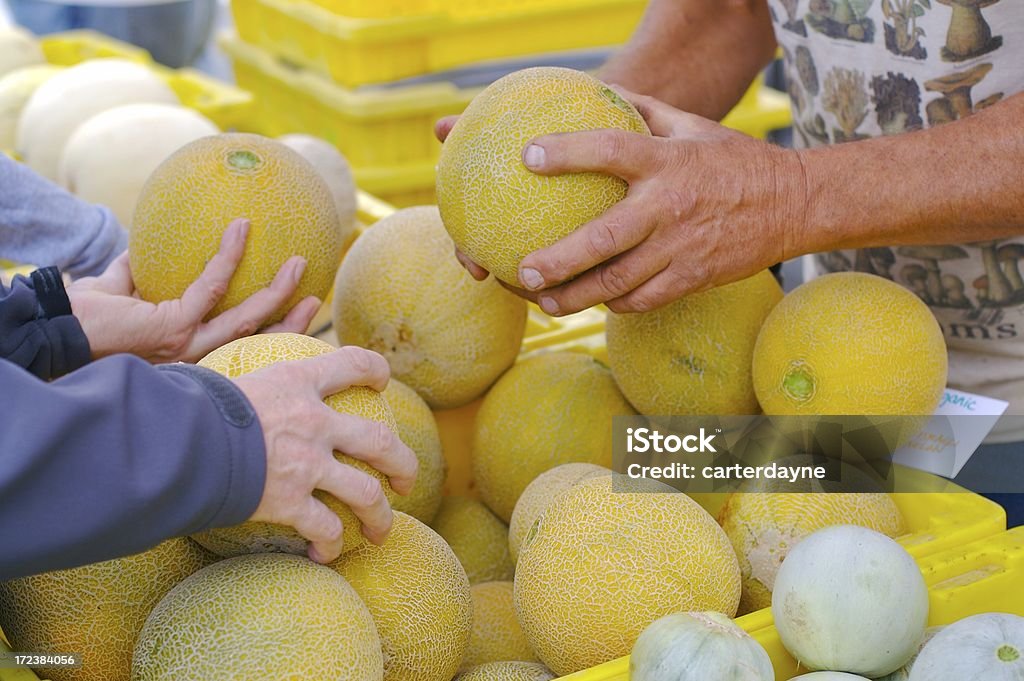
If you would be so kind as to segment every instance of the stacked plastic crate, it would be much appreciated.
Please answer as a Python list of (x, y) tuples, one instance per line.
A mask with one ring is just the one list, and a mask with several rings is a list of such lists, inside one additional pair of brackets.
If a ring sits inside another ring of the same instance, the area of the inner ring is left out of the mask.
[[(249, 121), (250, 130), (272, 136), (293, 132), (306, 132), (332, 141), (351, 161), (362, 189), (400, 206), (433, 201), (434, 167), (440, 150), (431, 130), (439, 116), (461, 112), (480, 89), (505, 73), (534, 64), (561, 65), (589, 70), (601, 64), (609, 49), (628, 40), (643, 13), (647, 0), (233, 0), (232, 9), (237, 33), (220, 36), (220, 44), (231, 57), (239, 85), (257, 95), (259, 113)], [(788, 123), (788, 105), (779, 93), (755, 94), (747, 101), (747, 117), (738, 125), (757, 135)]]

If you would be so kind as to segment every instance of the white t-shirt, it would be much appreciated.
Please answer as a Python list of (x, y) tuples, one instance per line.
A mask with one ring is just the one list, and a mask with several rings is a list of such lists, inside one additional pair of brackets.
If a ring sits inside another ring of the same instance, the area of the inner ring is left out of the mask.
[[(769, 0), (778, 42), (783, 48), (793, 108), (795, 146), (806, 148), (904, 132), (958, 120), (1024, 90), (1024, 0)], [(981, 243), (839, 251), (805, 257), (806, 278), (833, 271), (858, 270), (885, 276), (912, 290), (929, 305), (943, 329), (950, 355), (949, 383), (953, 387), (1009, 401), (1008, 414), (1024, 414), (1024, 247), (1024, 237)], [(1013, 432), (1005, 422), (994, 431), (989, 442), (1024, 440), (1024, 432)]]

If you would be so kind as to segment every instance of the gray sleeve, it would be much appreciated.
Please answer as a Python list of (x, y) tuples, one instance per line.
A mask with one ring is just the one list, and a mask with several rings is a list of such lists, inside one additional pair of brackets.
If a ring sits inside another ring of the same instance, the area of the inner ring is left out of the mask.
[(252, 516), (262, 496), (266, 472), (264, 437), (253, 408), (234, 383), (214, 372), (190, 365), (153, 366), (133, 356), (120, 355), (96, 361), (54, 382), (46, 383), (7, 361), (0, 360), (0, 547), (0, 580), (106, 560), (143, 551), (168, 538), (240, 523)]
[(43, 267), (54, 265), (75, 277), (98, 275), (127, 247), (127, 234), (109, 209), (85, 202), (21, 164), (0, 153), (0, 259)]

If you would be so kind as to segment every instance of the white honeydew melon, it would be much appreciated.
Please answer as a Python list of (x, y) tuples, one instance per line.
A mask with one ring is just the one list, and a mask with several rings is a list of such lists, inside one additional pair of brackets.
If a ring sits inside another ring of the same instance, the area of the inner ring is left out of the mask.
[(339, 150), (327, 141), (310, 135), (296, 133), (282, 136), (277, 139), (298, 153), (314, 166), (326, 183), (333, 198), (343, 232), (343, 243), (348, 243), (355, 228), (357, 203), (356, 186), (349, 162)]
[(14, 149), (17, 126), (22, 110), (36, 89), (44, 82), (62, 70), (62, 67), (45, 64), (37, 64), (16, 69), (0, 76), (0, 151)]
[(790, 681), (872, 681), (865, 677), (853, 674), (842, 672), (822, 671), (824, 672), (815, 672), (794, 677)]
[(27, 66), (45, 63), (45, 58), (42, 50), (36, 38), (29, 32), (19, 27), (7, 26), (0, 25), (0, 77), (14, 70)]
[(143, 103), (121, 106), (101, 112), (80, 125), (70, 137), (61, 155), (58, 167), (58, 183), (87, 201), (108, 206), (124, 227), (130, 226), (136, 203), (144, 184), (154, 170), (170, 155), (191, 141), (220, 132), (217, 126), (198, 112), (176, 105)]
[(641, 633), (633, 647), (630, 658), (630, 681), (774, 681), (775, 673), (769, 656), (763, 647), (728, 617), (716, 612), (673, 613), (654, 621)]
[(841, 525), (817, 531), (791, 549), (778, 572), (772, 597), (772, 614), (783, 645), (805, 667), (812, 670), (838, 670), (874, 678), (889, 674), (900, 668), (914, 655), (924, 635), (928, 614), (928, 593), (922, 574), (911, 556), (898, 543), (882, 534), (859, 526)]
[(909, 677), (909, 681), (963, 681), (976, 679), (987, 681), (1021, 681), (1024, 677), (1024, 617), (1003, 613), (985, 613), (966, 618), (946, 627), (928, 642), (917, 657)]
[(16, 134), (16, 150), (29, 166), (41, 175), (56, 181), (59, 160), (67, 141), (80, 125), (100, 112), (127, 104), (147, 102), (151, 103), (178, 104), (179, 100), (171, 88), (158, 76), (144, 66), (124, 59), (97, 59), (87, 61), (66, 69), (52, 77), (37, 88), (22, 111)]

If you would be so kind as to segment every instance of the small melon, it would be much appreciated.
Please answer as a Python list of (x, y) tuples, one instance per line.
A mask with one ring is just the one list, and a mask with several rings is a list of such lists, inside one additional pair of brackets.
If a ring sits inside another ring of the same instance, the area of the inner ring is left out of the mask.
[(475, 584), (471, 587), (473, 618), (472, 634), (462, 665), (463, 670), (486, 663), (513, 660), (532, 662), (538, 661), (525, 637), (516, 615), (513, 598), (513, 581), (493, 581)]
[(36, 89), (44, 82), (61, 71), (63, 67), (48, 65), (33, 65), (19, 68), (0, 76), (0, 152), (13, 151), (16, 145), (16, 131), (22, 110)]
[(456, 677), (455, 681), (552, 681), (557, 676), (542, 664), (524, 661), (503, 661), (483, 664), (472, 668)]
[(382, 354), (389, 362), (393, 375), (414, 389), (435, 409), (458, 407), (480, 396), (515, 361), (525, 329), (527, 309), (525, 301), (507, 291), (494, 281), (476, 282), (454, 259), (454, 247), (442, 224), (436, 207), (415, 207), (401, 210), (377, 223), (358, 239), (346, 256), (337, 274), (334, 293), (334, 323), (340, 344), (366, 347)]
[(81, 124), (70, 137), (62, 152), (58, 166), (58, 183), (86, 201), (104, 205), (111, 209), (122, 225), (130, 227), (138, 198), (147, 179), (164, 160), (184, 145), (202, 137), (218, 134), (217, 126), (200, 113), (180, 106), (144, 103), (121, 106), (101, 112)]
[(914, 293), (883, 277), (855, 272), (828, 274), (803, 284), (788, 295), (766, 319), (754, 349), (752, 372), (756, 396), (766, 415), (842, 415), (931, 416), (941, 400), (947, 380), (947, 351), (941, 328), (930, 309)]
[(419, 466), (416, 480), (412, 491), (406, 496), (397, 496), (392, 503), (393, 510), (404, 512), (427, 524), (432, 522), (440, 507), (446, 472), (446, 462), (443, 454), (437, 422), (428, 405), (413, 389), (393, 377), (383, 394), (394, 414), (400, 439), (415, 453)]
[(465, 654), (470, 637), (473, 614), (468, 577), (451, 549), (438, 534), (411, 516), (396, 511), (393, 528), (382, 546), (366, 544), (346, 554), (331, 566), (349, 582), (366, 605), (374, 621), (383, 646), (385, 681), (449, 681), (456, 672)]
[(348, 245), (355, 235), (357, 207), (357, 194), (355, 182), (349, 162), (338, 149), (323, 139), (304, 134), (288, 134), (277, 138), (280, 142), (297, 152), (317, 170), (330, 191), (341, 226), (341, 237), (343, 245)]
[(437, 198), (444, 224), (460, 249), (504, 282), (518, 286), (517, 268), (523, 257), (562, 238), (602, 213), (625, 197), (629, 187), (623, 179), (597, 173), (575, 173), (546, 177), (532, 173), (522, 162), (523, 150), (533, 138), (546, 134), (612, 128), (650, 135), (647, 125), (635, 108), (602, 82), (585, 73), (566, 68), (542, 67), (522, 70), (499, 79), (474, 98), (451, 131), (442, 148), (437, 171)]
[(516, 568), (514, 600), (519, 619), (530, 645), (542, 662), (559, 675), (570, 674), (628, 654), (642, 631), (658, 618), (675, 612), (714, 611), (733, 617), (740, 600), (741, 584), (738, 562), (727, 536), (711, 516), (689, 497), (653, 480), (632, 480), (609, 475), (579, 482), (553, 500), (524, 542)]
[(0, 76), (3, 76), (15, 70), (28, 66), (44, 64), (46, 60), (38, 40), (29, 32), (19, 27), (13, 26), (6, 26), (0, 23)]
[(278, 322), (295, 303), (310, 295), (323, 299), (328, 293), (341, 256), (342, 235), (331, 195), (317, 171), (297, 153), (275, 140), (251, 134), (227, 133), (198, 139), (175, 152), (154, 171), (140, 193), (129, 237), (130, 265), (141, 298), (153, 302), (178, 299), (218, 251), (224, 230), (235, 218), (249, 218), (251, 226), (242, 261), (235, 272), (226, 294), (210, 313), (210, 318), (242, 302), (245, 298), (269, 285), (284, 262), (292, 255), (301, 255), (308, 261), (296, 293), (267, 323)]
[(688, 415), (755, 415), (760, 413), (751, 377), (751, 362), (758, 334), (769, 313), (783, 297), (783, 292), (770, 272), (766, 270), (744, 280), (687, 296), (654, 311), (635, 314), (609, 314), (606, 329), (609, 361), (616, 381), (625, 396), (640, 413), (665, 416)]
[(134, 650), (131, 681), (181, 681), (185, 679), (342, 679), (349, 681), (383, 681), (383, 659), (380, 639), (370, 613), (348, 581), (331, 569), (299, 556), (266, 554), (241, 556), (218, 562), (192, 575), (168, 593), (147, 619)]
[(471, 584), (490, 581), (511, 580), (516, 569), (509, 556), (507, 526), (482, 503), (473, 499), (455, 496), (444, 497), (432, 526), (451, 547), (466, 571)]
[(173, 587), (190, 575), (215, 562), (216, 558), (190, 539), (183, 537), (168, 540), (147, 551), (126, 557), (70, 569), (45, 573), (0, 583), (0, 626), (16, 651), (79, 653), (82, 657), (82, 666), (78, 668), (38, 667), (37, 671), (53, 681), (130, 681), (132, 656), (136, 640), (150, 612)]
[(72, 135), (80, 125), (98, 113), (119, 106), (135, 103), (159, 103), (173, 105), (180, 104), (177, 95), (164, 81), (146, 66), (124, 59), (97, 59), (86, 61), (68, 68), (48, 79), (36, 89), (22, 111), (16, 135), (16, 150), (31, 168), (48, 179), (57, 181), (59, 160), (65, 146)]
[(585, 463), (571, 463), (558, 466), (537, 476), (526, 488), (515, 504), (509, 527), (509, 548), (513, 563), (517, 562), (521, 546), (523, 541), (537, 520), (554, 499), (563, 491), (582, 481), (610, 473), (609, 469), (598, 465)]
[(610, 468), (612, 464), (612, 420), (614, 416), (632, 416), (634, 412), (617, 387), (609, 369), (592, 357), (581, 353), (560, 352), (541, 354), (521, 361), (501, 377), (485, 398), (477, 416), (473, 441), (473, 476), (482, 499), (504, 522), (509, 522), (517, 500), (529, 484), (539, 475), (561, 464), (576, 462), (595, 464)]
[(771, 606), (771, 594), (779, 568), (791, 549), (803, 539), (816, 531), (832, 525), (849, 524), (863, 526), (894, 538), (903, 533), (905, 525), (899, 510), (890, 495), (883, 493), (851, 493), (835, 492), (806, 493), (792, 492), (786, 489), (791, 483), (779, 482), (769, 485), (761, 485), (755, 490), (731, 494), (720, 514), (719, 521), (731, 541), (739, 559), (743, 585), (740, 613), (744, 614)]
[[(329, 343), (293, 332), (257, 335), (236, 340), (208, 354), (197, 364), (231, 378), (246, 374), (279, 362), (317, 356), (336, 350)], [(246, 553), (279, 551), (300, 554), (306, 554), (307, 541), (291, 528), (264, 522), (248, 521), (237, 526), (213, 529), (194, 535), (194, 539), (210, 550), (222, 556), (234, 556)], [(354, 415), (384, 424), (397, 434), (397, 425), (390, 407), (382, 395), (368, 387), (354, 386), (325, 398), (327, 405), (339, 412)], [(351, 509), (336, 498), (317, 489), (313, 494), (338, 515), (343, 523), (343, 551), (351, 550), (368, 542), (362, 535), (360, 522)], [(380, 480), (386, 497), (392, 502), (395, 496), (385, 476), (365, 463), (339, 452), (334, 453), (338, 460), (370, 474)]]

